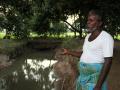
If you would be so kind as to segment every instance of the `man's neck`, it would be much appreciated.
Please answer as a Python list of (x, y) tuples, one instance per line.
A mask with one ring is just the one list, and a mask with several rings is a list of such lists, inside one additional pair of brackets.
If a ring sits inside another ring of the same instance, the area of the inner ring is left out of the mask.
[(92, 36), (98, 36), (101, 32), (102, 31), (99, 27), (99, 29), (97, 29), (92, 32), (91, 33)]

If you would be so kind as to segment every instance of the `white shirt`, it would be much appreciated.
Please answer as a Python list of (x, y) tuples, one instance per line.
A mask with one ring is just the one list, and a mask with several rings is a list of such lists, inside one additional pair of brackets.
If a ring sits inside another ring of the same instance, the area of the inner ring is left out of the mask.
[(88, 34), (85, 39), (83, 47), (83, 52), (80, 59), (80, 62), (89, 63), (104, 63), (104, 58), (107, 57), (112, 57), (113, 55), (114, 40), (113, 39), (111, 35), (105, 31), (103, 31), (98, 35), (100, 36), (96, 36), (98, 37), (92, 41), (88, 41), (88, 39), (91, 34)]

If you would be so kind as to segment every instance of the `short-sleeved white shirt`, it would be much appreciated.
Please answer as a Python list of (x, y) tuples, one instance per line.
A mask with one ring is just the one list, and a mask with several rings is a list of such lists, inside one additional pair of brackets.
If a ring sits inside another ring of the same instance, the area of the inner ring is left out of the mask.
[(112, 57), (113, 55), (114, 40), (113, 39), (111, 35), (105, 31), (103, 31), (98, 35), (100, 36), (96, 36), (98, 37), (92, 41), (88, 41), (88, 39), (91, 34), (88, 34), (85, 39), (83, 46), (83, 52), (80, 58), (80, 62), (89, 63), (104, 63), (105, 60), (103, 59), (106, 57)]

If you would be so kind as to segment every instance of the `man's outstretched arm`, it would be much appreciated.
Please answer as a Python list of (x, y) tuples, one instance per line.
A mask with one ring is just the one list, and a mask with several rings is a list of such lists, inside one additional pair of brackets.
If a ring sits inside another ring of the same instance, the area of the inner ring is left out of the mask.
[(69, 50), (64, 48), (63, 51), (62, 55), (71, 55), (79, 58), (83, 52), (84, 51), (69, 51)]

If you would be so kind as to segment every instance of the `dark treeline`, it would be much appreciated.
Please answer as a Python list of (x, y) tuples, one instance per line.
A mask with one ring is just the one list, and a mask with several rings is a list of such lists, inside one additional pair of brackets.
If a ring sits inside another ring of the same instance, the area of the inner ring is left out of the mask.
[[(94, 7), (100, 8), (100, 10), (104, 12), (104, 16), (105, 24), (104, 22), (105, 28), (103, 28), (113, 35), (114, 36), (118, 36), (120, 32), (120, 19), (119, 21), (120, 15), (120, 0), (104, 0), (106, 1), (100, 0), (0, 0), (0, 30), (6, 30), (6, 36), (12, 35), (16, 38), (19, 39), (27, 38), (30, 36), (30, 32), (35, 32), (39, 35), (46, 37), (48, 35), (55, 35), (59, 36), (61, 34), (70, 30), (76, 33), (77, 31), (79, 34), (80, 38), (84, 37), (82, 35), (83, 29), (87, 28), (86, 27), (86, 22), (87, 14), (90, 9)], [(79, 16), (78, 17), (78, 19), (73, 22), (75, 23), (71, 25), (67, 20), (69, 15)], [(69, 30), (68, 25), (72, 27)]]

